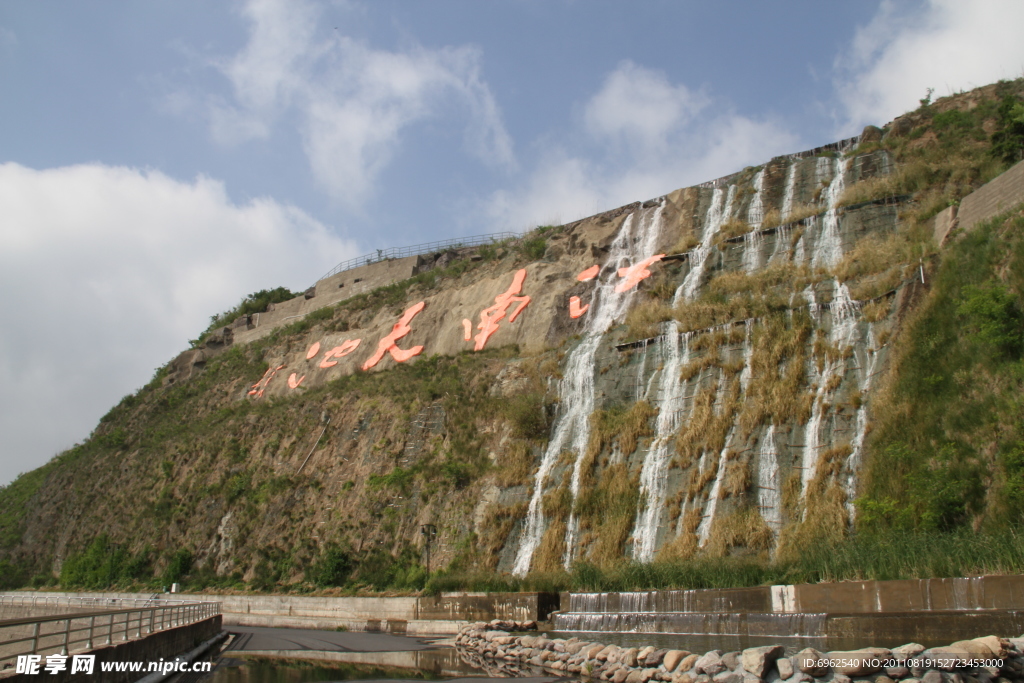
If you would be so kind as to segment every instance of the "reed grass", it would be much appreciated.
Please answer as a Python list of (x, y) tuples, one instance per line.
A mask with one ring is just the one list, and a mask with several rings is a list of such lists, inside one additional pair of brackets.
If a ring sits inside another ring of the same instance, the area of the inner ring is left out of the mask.
[[(980, 534), (966, 528), (950, 533), (927, 533), (892, 530), (879, 533), (863, 533), (840, 539), (811, 544), (787, 559), (770, 559), (766, 553), (717, 556), (704, 552), (692, 554), (685, 559), (667, 558), (659, 553), (659, 560), (649, 564), (623, 560), (601, 566), (592, 561), (582, 560), (574, 564), (571, 571), (540, 571), (517, 577), (501, 573), (474, 571), (438, 573), (427, 584), (427, 594), (458, 590), (477, 591), (634, 591), (639, 590), (732, 588), (788, 584), (867, 580), (923, 579), (1024, 573), (1024, 535), (1016, 530)], [(747, 533), (757, 533), (756, 525), (749, 525)]]

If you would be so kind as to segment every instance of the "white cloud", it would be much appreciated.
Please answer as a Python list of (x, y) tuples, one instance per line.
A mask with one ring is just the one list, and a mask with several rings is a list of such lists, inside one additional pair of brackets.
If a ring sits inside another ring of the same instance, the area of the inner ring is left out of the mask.
[(212, 133), (219, 142), (232, 143), (271, 136), (274, 121), (293, 109), (299, 116), (304, 148), (314, 177), (332, 196), (355, 209), (372, 194), (377, 176), (395, 156), (403, 130), (420, 120), (449, 113), (453, 103), (467, 111), (466, 144), (468, 151), (490, 165), (512, 167), (515, 163), (511, 140), (504, 128), (499, 108), (480, 74), (481, 56), (477, 49), (466, 47), (432, 50), (416, 48), (403, 52), (376, 50), (340, 34), (324, 40), (315, 35), (317, 12), (303, 1), (251, 0), (243, 11), (250, 25), (249, 42), (236, 56), (215, 64), (233, 85), (233, 102), (213, 99), (208, 106)]
[(666, 143), (669, 136), (678, 131), (699, 111), (710, 103), (704, 95), (692, 92), (684, 85), (671, 85), (663, 73), (644, 68), (626, 60), (609, 74), (602, 88), (587, 104), (584, 117), (588, 128), (597, 138), (606, 140), (620, 137), (643, 153), (650, 153)]
[(38, 171), (10, 162), (0, 166), (0, 291), (7, 293), (0, 302), (0, 381), (5, 388), (0, 399), (0, 433), (4, 434), (4, 458), (0, 459), (0, 483), (41, 464), (56, 452), (87, 436), (100, 416), (123, 395), (148, 382), (155, 368), (170, 359), (208, 324), (210, 315), (232, 307), (243, 295), (275, 283), (297, 288), (309, 285), (310, 273), (317, 274), (356, 252), (353, 244), (333, 236), (324, 226), (296, 208), (265, 199), (234, 204), (220, 182), (203, 177), (184, 183), (157, 172), (98, 165), (82, 165)]
[(987, 84), (1003, 78), (1010, 79), (1024, 75), (1024, 42), (1020, 37), (1020, 27), (1024, 25), (1024, 4), (1016, 0), (929, 0), (915, 12), (901, 15), (898, 4), (885, 0), (870, 23), (858, 30), (849, 49), (840, 54), (836, 61), (836, 87), (842, 110), (839, 115), (840, 135), (848, 135), (866, 124), (880, 125), (903, 113), (916, 107), (928, 88), (934, 88), (936, 97)]
[(540, 224), (569, 222), (595, 213), (725, 175), (768, 160), (774, 155), (799, 149), (798, 138), (775, 121), (750, 119), (681, 84), (672, 84), (663, 73), (626, 61), (609, 74), (600, 88), (581, 109), (589, 140), (571, 150), (564, 146), (550, 146), (521, 188), (492, 194), (480, 209), (496, 229), (525, 230)]

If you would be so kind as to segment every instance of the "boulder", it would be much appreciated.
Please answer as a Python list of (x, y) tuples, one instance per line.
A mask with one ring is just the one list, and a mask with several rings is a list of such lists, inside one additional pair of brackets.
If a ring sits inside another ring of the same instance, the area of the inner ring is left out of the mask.
[(620, 668), (613, 673), (610, 679), (613, 683), (624, 683), (631, 672), (624, 668)]
[(794, 669), (792, 661), (788, 658), (780, 658), (775, 662), (779, 675), (782, 680), (787, 680), (793, 675)]
[(638, 648), (628, 648), (621, 653), (618, 660), (629, 667), (637, 667), (637, 660)]
[(1007, 653), (1007, 649), (1008, 641), (1004, 641), (997, 637), (992, 635), (988, 636), (975, 638), (970, 641), (979, 645), (987, 648), (993, 657), (1005, 657)]
[(695, 683), (695, 677), (691, 673), (687, 672), (680, 672), (682, 673), (677, 673), (672, 676), (671, 683)]
[(796, 654), (796, 664), (801, 673), (807, 674), (814, 677), (820, 677), (826, 675), (830, 668), (820, 664), (824, 657), (820, 652), (813, 648), (806, 648)]
[(927, 671), (921, 679), (921, 683), (943, 683), (942, 675), (939, 671), (932, 669)]
[(647, 654), (642, 663), (647, 667), (657, 667), (661, 665), (668, 650), (664, 649), (657, 649)]
[(702, 673), (713, 676), (724, 671), (726, 667), (721, 658), (721, 651), (714, 650), (705, 654), (696, 661), (695, 666), (698, 673)]
[(699, 659), (701, 655), (693, 654), (688, 654), (679, 664), (677, 667), (677, 672), (685, 672), (694, 668), (696, 663)]
[(740, 666), (741, 653), (738, 651), (733, 651), (722, 655), (721, 660), (723, 664), (729, 670), (737, 670)]
[(912, 122), (904, 115), (893, 120), (882, 138), (887, 139), (891, 137), (895, 138), (902, 137), (910, 133), (913, 127)]
[(742, 653), (741, 660), (743, 669), (748, 672), (760, 678), (764, 678), (773, 665), (783, 653), (783, 646), (765, 646), (745, 649)]
[(662, 664), (667, 672), (671, 673), (675, 671), (677, 667), (690, 653), (684, 650), (669, 650), (665, 653)]
[(637, 657), (638, 661), (642, 661), (650, 654), (654, 652), (656, 648), (652, 646), (647, 646), (638, 650)]
[(883, 134), (881, 129), (873, 125), (866, 125), (860, 135), (859, 144), (863, 144), (877, 142), (881, 142)]
[(744, 683), (744, 678), (742, 674), (734, 671), (724, 671), (715, 675), (712, 680), (716, 683)]

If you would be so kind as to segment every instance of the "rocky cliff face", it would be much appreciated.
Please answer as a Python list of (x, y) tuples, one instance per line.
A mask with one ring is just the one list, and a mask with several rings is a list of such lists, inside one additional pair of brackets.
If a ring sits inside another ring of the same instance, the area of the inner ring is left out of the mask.
[(236, 340), (229, 327), (163, 369), (149, 386), (110, 411), (90, 440), (3, 492), (24, 503), (24, 513), (3, 518), (7, 557), (58, 570), (100, 528), (137, 554), (149, 545), (158, 568), (182, 548), (207, 575), (282, 582), (301, 580), (309, 564), (336, 545), (361, 556), (415, 554), (423, 523), (439, 527), (435, 563), (472, 563), (516, 574), (567, 567), (581, 558), (598, 563), (734, 553), (776, 553), (851, 528), (872, 421), (872, 403), (902, 322), (928, 287), (934, 247), (927, 224), (931, 184), (914, 185), (896, 152), (907, 149), (909, 132), (872, 130), (865, 138), (770, 161), (733, 175), (502, 244), (458, 251), (427, 272), (310, 312), (293, 324)]

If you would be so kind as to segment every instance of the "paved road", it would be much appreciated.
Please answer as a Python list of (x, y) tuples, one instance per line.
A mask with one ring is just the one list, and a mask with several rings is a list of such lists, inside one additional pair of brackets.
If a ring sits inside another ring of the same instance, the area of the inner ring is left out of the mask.
[(302, 629), (259, 627), (228, 625), (224, 630), (237, 635), (227, 651), (264, 650), (307, 650), (349, 652), (404, 652), (436, 648), (438, 646), (427, 640), (382, 633), (343, 632)]

